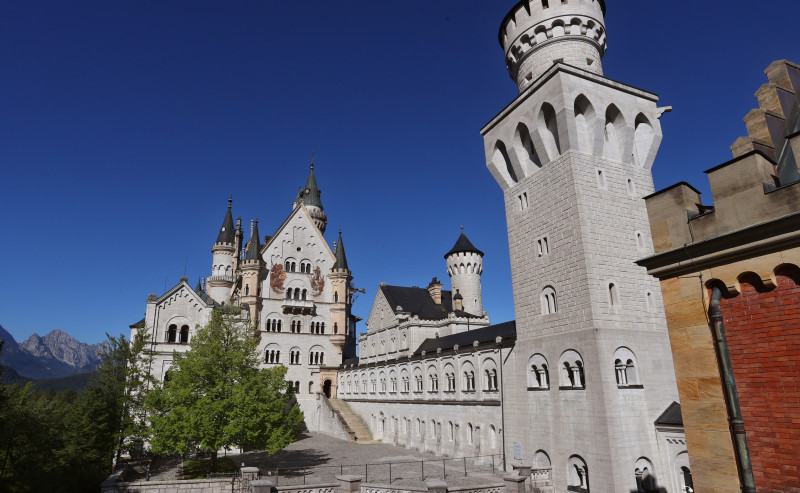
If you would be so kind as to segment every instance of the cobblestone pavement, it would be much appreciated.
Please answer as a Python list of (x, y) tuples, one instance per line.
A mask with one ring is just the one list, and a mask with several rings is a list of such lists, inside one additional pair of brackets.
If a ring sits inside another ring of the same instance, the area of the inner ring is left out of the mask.
[[(306, 433), (297, 441), (272, 456), (266, 453), (226, 454), (238, 465), (260, 468), (265, 478), (275, 478), (278, 486), (335, 483), (335, 475), (348, 474), (366, 477), (369, 483), (415, 486), (425, 486), (425, 480), (445, 479), (450, 486), (469, 486), (477, 484), (502, 484), (499, 456), (476, 459), (447, 459), (430, 454), (385, 444), (358, 444), (337, 439), (321, 434)], [(180, 465), (180, 460), (175, 461), (162, 459), (157, 472), (159, 478), (174, 479)]]

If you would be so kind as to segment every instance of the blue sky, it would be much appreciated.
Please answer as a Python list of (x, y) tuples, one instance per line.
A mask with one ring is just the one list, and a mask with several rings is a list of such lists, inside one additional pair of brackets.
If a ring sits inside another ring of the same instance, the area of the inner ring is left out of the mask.
[[(502, 194), (486, 168), (479, 128), (515, 97), (516, 88), (506, 72), (496, 30), (514, 0), (358, 1), (94, 1), (3, 2), (0, 14), (0, 167), (0, 198), (2, 278), (0, 282), (0, 323), (19, 340), (59, 328), (88, 343), (104, 340), (106, 331), (117, 335), (143, 316), (146, 297), (176, 283), (185, 271), (193, 283), (211, 269), (210, 249), (224, 215), (228, 194), (234, 194), (234, 212), (246, 221), (259, 216), (262, 234), (270, 234), (287, 215), (298, 186), (304, 183), (312, 150), (317, 156), (317, 176), (329, 221), (328, 241), (341, 226), (356, 286), (366, 289), (353, 311), (365, 318), (379, 283), (426, 286), (433, 276), (447, 279), (442, 256), (456, 241), (461, 224), (474, 244), (485, 252), (484, 303), (494, 323), (514, 319)], [(796, 0), (744, 1), (677, 1), (607, 0), (608, 51), (603, 63), (606, 76), (656, 93), (675, 110), (661, 119), (665, 137), (654, 170), (657, 189), (685, 179), (706, 192), (705, 170), (730, 158), (729, 145), (746, 130), (740, 120), (756, 103), (753, 94), (766, 80), (763, 71), (774, 58), (800, 61), (795, 22)]]

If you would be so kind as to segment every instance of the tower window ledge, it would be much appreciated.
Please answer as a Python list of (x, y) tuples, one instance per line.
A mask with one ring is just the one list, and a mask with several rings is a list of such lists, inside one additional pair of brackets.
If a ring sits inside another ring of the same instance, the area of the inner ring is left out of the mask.
[(313, 301), (305, 300), (283, 300), (282, 306), (284, 313), (301, 314), (313, 314), (315, 311), (315, 305)]
[(643, 385), (639, 384), (630, 384), (626, 385), (618, 385), (618, 388), (623, 389), (643, 389), (644, 387)]
[(233, 276), (222, 276), (216, 275), (218, 276), (211, 276), (206, 279), (211, 282), (217, 281), (224, 282), (234, 282), (234, 280)]
[(585, 390), (585, 387), (583, 386), (571, 387), (573, 386), (561, 386), (560, 385), (559, 390)]
[(548, 391), (551, 389), (548, 387), (528, 387), (527, 390), (530, 391), (535, 391), (539, 392), (544, 391)]

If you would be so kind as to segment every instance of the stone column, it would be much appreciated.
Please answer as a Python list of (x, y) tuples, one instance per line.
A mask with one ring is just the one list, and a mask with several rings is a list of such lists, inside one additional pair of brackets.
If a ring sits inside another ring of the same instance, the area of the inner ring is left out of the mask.
[(252, 487), (253, 491), (252, 493), (272, 493), (274, 486), (272, 480), (264, 479), (259, 479), (251, 482)]
[(350, 475), (342, 475), (340, 476), (336, 476), (336, 480), (339, 481), (339, 493), (360, 493), (361, 487), (362, 482), (364, 478), (360, 476)]
[(526, 493), (525, 482), (527, 477), (518, 474), (514, 475), (503, 476), (503, 479), (505, 483), (506, 493)]
[(242, 467), (241, 470), (242, 475), (242, 479), (246, 481), (251, 481), (257, 480), (260, 474), (259, 468), (255, 467)]

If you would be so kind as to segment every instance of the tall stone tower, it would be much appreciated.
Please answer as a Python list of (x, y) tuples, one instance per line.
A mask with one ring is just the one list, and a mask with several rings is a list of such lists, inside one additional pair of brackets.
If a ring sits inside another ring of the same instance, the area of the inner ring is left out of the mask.
[(444, 257), (447, 264), (447, 271), (451, 280), (452, 293), (454, 297), (458, 294), (462, 296), (463, 311), (478, 316), (483, 316), (483, 311), (481, 281), (481, 275), (483, 271), (483, 253), (474, 246), (462, 231), (460, 236), (454, 246)]
[(207, 281), (208, 293), (217, 303), (224, 303), (229, 301), (237, 268), (240, 242), (240, 237), (235, 229), (231, 210), (232, 204), (232, 196), (228, 202), (228, 208), (217, 239), (212, 248), (212, 272)]
[(340, 356), (352, 357), (352, 354), (342, 354), (345, 348), (355, 335), (350, 333), (350, 326), (351, 288), (352, 274), (348, 266), (341, 231), (341, 229), (334, 250), (335, 262), (329, 274), (332, 289), (331, 322), (331, 341)]
[(321, 199), (321, 191), (318, 187), (314, 171), (314, 163), (311, 162), (309, 174), (305, 188), (299, 190), (297, 198), (293, 204), (294, 209), (299, 202), (305, 205), (317, 228), (324, 234), (327, 224), (327, 217)]
[(653, 253), (644, 198), (654, 190), (650, 171), (662, 136), (656, 95), (603, 77), (601, 62), (606, 45), (604, 0), (523, 0), (516, 4), (502, 22), (499, 35), (511, 77), (518, 85), (519, 95), (482, 129), (487, 166), (504, 192), (508, 231), (517, 333), (516, 347), (510, 355), (503, 390), (506, 403), (506, 455), (540, 472), (539, 479), (561, 491), (638, 492), (643, 476), (670, 490), (671, 457), (660, 450), (654, 422), (678, 398), (659, 284), (634, 262)]
[(242, 283), (240, 292), (242, 305), (247, 307), (250, 314), (250, 318), (253, 323), (257, 323), (262, 305), (261, 294), (259, 290), (264, 269), (264, 262), (261, 256), (261, 246), (258, 227), (258, 220), (251, 221), (251, 235), (246, 247), (245, 258), (241, 265)]

